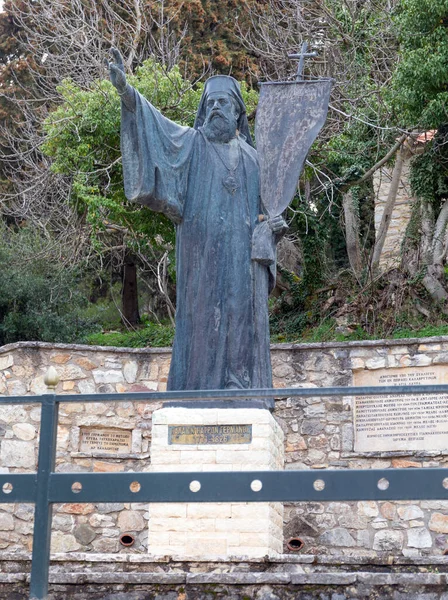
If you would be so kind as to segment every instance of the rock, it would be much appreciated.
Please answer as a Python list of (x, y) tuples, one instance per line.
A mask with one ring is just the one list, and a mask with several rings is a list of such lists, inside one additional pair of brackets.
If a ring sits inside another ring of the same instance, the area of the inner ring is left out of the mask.
[(98, 393), (107, 394), (112, 394), (116, 391), (113, 385), (111, 384), (102, 384), (98, 386)]
[(24, 504), (20, 504), (17, 509), (14, 513), (14, 516), (20, 520), (29, 521), (34, 519), (34, 506)]
[(78, 383), (78, 388), (81, 394), (92, 394), (96, 393), (96, 389), (94, 384), (92, 381), (84, 380), (80, 380)]
[(401, 550), (403, 546), (403, 533), (399, 531), (391, 530), (387, 529), (383, 529), (376, 532), (374, 539), (373, 549), (379, 551), (386, 551)]
[(283, 378), (291, 376), (291, 377), (295, 375), (295, 373), (294, 368), (289, 365), (286, 363), (280, 363), (273, 368), (273, 375), (278, 378)]
[(370, 524), (373, 529), (384, 529), (388, 527), (388, 523), (385, 519), (381, 517), (378, 517), (372, 520)]
[(4, 439), (1, 444), (0, 457), (1, 465), (8, 467), (20, 467), (32, 469), (35, 469), (36, 465), (35, 451), (34, 444), (31, 442), (8, 440)]
[(14, 359), (12, 355), (8, 355), (4, 356), (0, 356), (0, 371), (3, 370), (10, 368), (14, 363)]
[(52, 521), (52, 528), (59, 531), (66, 532), (71, 532), (75, 522), (73, 516), (68, 514), (54, 514)]
[(429, 356), (425, 354), (415, 354), (411, 359), (411, 365), (414, 366), (427, 366), (431, 364), (433, 359)]
[(65, 381), (82, 379), (87, 378), (83, 370), (79, 366), (75, 365), (67, 365), (62, 368), (58, 369), (60, 381)]
[(53, 531), (51, 538), (51, 553), (62, 553), (73, 552), (79, 550), (80, 546), (73, 535), (63, 533), (59, 531)]
[(380, 507), (381, 514), (387, 519), (389, 520), (393, 520), (395, 519), (396, 511), (396, 507), (393, 503), (389, 502), (384, 502)]
[(26, 394), (27, 392), (27, 386), (21, 381), (8, 381), (7, 386), (9, 395), (16, 396), (22, 396)]
[(317, 420), (306, 419), (302, 422), (301, 431), (302, 435), (318, 435), (324, 431), (324, 424)]
[(448, 501), (444, 500), (436, 500), (434, 501), (421, 501), (420, 505), (422, 509), (437, 510), (443, 510), (448, 511)]
[(44, 394), (48, 392), (48, 388), (44, 381), (44, 376), (39, 376), (37, 377), (36, 377), (31, 380), (30, 389), (33, 395), (40, 395)]
[(351, 358), (351, 369), (354, 370), (360, 370), (365, 368), (365, 363), (363, 359), (361, 358)]
[(323, 416), (325, 415), (326, 409), (324, 404), (319, 402), (320, 403), (311, 404), (304, 408), (304, 413), (306, 418), (311, 418)]
[(90, 517), (89, 522), (90, 525), (95, 528), (101, 527), (102, 528), (109, 528), (114, 526), (114, 518), (108, 515), (98, 514), (95, 513)]
[(93, 464), (93, 472), (121, 472), (125, 470), (125, 465), (120, 463), (116, 463), (101, 461), (95, 461)]
[(118, 520), (118, 525), (119, 529), (123, 532), (132, 531), (140, 531), (144, 529), (146, 525), (144, 520), (140, 512), (129, 510), (124, 510), (119, 513)]
[(307, 455), (306, 460), (313, 464), (317, 463), (322, 463), (325, 459), (325, 453), (319, 450), (315, 449), (310, 449)]
[(71, 391), (75, 388), (75, 384), (76, 385), (74, 381), (67, 381), (63, 382), (63, 391)]
[(114, 369), (121, 370), (122, 366), (121, 362), (122, 361), (117, 358), (113, 357), (109, 357), (108, 359), (107, 357), (104, 363), (104, 367), (107, 369)]
[(138, 365), (136, 361), (128, 361), (124, 363), (123, 371), (124, 377), (127, 383), (135, 383), (137, 377)]
[[(31, 409), (30, 414), (30, 419), (35, 422), (40, 422), (41, 412), (41, 411), (40, 407), (36, 407)], [(19, 420), (18, 414), (15, 420)], [(26, 413), (24, 413), (24, 418), (26, 418)], [(0, 409), (0, 415), (1, 413), (1, 407)]]
[(429, 529), (437, 533), (448, 533), (448, 516), (440, 513), (433, 513), (430, 520), (429, 525)]
[(90, 371), (98, 367), (98, 366), (99, 365), (84, 357), (78, 357), (74, 359), (74, 362), (82, 368), (86, 370)]
[(397, 468), (416, 468), (421, 467), (421, 463), (414, 461), (413, 461), (406, 459), (402, 459), (398, 458), (396, 459), (392, 459), (392, 467)]
[(409, 506), (399, 506), (397, 510), (399, 517), (403, 520), (409, 521), (415, 519), (423, 518), (424, 514), (420, 507), (414, 505)]
[(319, 544), (326, 545), (338, 547), (352, 547), (357, 545), (354, 539), (346, 529), (342, 528), (337, 528), (324, 532), (319, 538)]
[(99, 513), (107, 514), (110, 513), (122, 511), (124, 508), (124, 504), (120, 503), (100, 503), (97, 505), (97, 509)]
[(382, 368), (386, 367), (386, 358), (384, 357), (380, 357), (376, 358), (371, 358), (365, 361), (365, 367), (370, 370), (373, 370)]
[(124, 382), (124, 378), (122, 372), (114, 369), (105, 371), (103, 370), (97, 369), (92, 371), (93, 376), (96, 384), (105, 384), (120, 383)]
[(29, 441), (35, 438), (36, 434), (36, 430), (34, 426), (30, 424), (26, 423), (17, 423), (12, 427), (14, 435), (21, 440)]
[(358, 503), (358, 511), (359, 515), (367, 517), (377, 517), (379, 513), (377, 504), (373, 501), (363, 501)]
[[(7, 423), (12, 423), (26, 421), (27, 417), (25, 410), (20, 406), (6, 405), (2, 405), (4, 406), (0, 406), (0, 421)], [(39, 414), (40, 416), (40, 409)]]
[(62, 505), (59, 510), (64, 513), (82, 515), (86, 515), (92, 513), (94, 510), (94, 505), (86, 503), (85, 504), (75, 503), (68, 503)]
[(426, 528), (422, 527), (423, 528), (415, 528), (409, 529), (407, 533), (408, 539), (408, 546), (412, 548), (432, 548), (432, 538), (430, 533)]
[(307, 449), (307, 445), (305, 440), (302, 436), (297, 433), (289, 434), (288, 433), (285, 448), (285, 452), (293, 452)]
[(10, 531), (14, 530), (14, 519), (12, 515), (8, 513), (0, 512), (0, 531)]
[(55, 354), (50, 357), (50, 361), (55, 363), (58, 364), (64, 364), (68, 362), (70, 360), (71, 356), (70, 354), (62, 353), (57, 353), (59, 354)]
[[(101, 532), (101, 536), (102, 536), (106, 538), (113, 538), (117, 539), (120, 537), (120, 533), (121, 533), (119, 529), (109, 528), (104, 528)], [(144, 535), (149, 536), (148, 535), (147, 531), (144, 531)]]
[(330, 439), (330, 449), (334, 451), (339, 451), (341, 448), (341, 439), (339, 435), (333, 435)]
[(74, 536), (78, 542), (82, 545), (86, 546), (92, 542), (95, 538), (97, 534), (89, 525), (85, 524), (81, 524), (74, 529)]
[(368, 525), (368, 520), (364, 517), (353, 513), (349, 513), (340, 516), (339, 520), (339, 524), (343, 527), (360, 530), (367, 529)]
[(342, 450), (349, 452), (353, 450), (354, 439), (354, 435), (353, 426), (351, 423), (347, 423), (342, 426)]
[(370, 548), (370, 534), (368, 530), (361, 530), (357, 532), (357, 545), (361, 547)]
[(105, 553), (105, 554), (118, 552), (119, 548), (119, 544), (118, 540), (111, 538), (100, 538), (93, 540), (92, 545), (96, 553)]
[(90, 415), (95, 414), (103, 414), (109, 411), (111, 407), (104, 403), (98, 403), (94, 402), (96, 403), (86, 403), (85, 406), (85, 412)]

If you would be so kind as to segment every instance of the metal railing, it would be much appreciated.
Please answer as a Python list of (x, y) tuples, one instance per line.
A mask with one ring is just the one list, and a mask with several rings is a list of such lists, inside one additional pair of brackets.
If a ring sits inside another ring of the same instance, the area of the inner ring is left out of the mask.
[[(48, 592), (52, 507), (53, 503), (128, 502), (274, 502), (389, 500), (448, 500), (448, 468), (365, 470), (280, 471), (149, 473), (55, 473), (55, 464), (59, 403), (142, 401), (146, 402), (266, 399), (272, 401), (276, 398), (388, 395), (396, 395), (448, 393), (448, 385), (407, 386), (261, 389), (257, 390), (196, 391), (74, 395), (10, 396), (0, 398), (0, 405), (41, 404), (41, 415), (37, 473), (26, 474), (0, 474), (0, 503), (33, 502), (35, 506), (30, 595), (30, 600), (46, 600)], [(255, 480), (262, 482), (261, 490), (255, 492), (250, 485)], [(200, 481), (200, 489), (194, 492), (190, 485), (194, 481)]]

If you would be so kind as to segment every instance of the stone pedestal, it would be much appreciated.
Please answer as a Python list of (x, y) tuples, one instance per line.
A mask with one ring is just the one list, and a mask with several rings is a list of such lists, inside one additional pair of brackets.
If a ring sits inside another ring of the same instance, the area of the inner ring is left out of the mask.
[[(269, 411), (265, 409), (247, 408), (190, 408), (168, 407), (154, 412), (151, 448), (151, 470), (161, 472), (271, 470), (283, 469), (284, 457), (283, 432)], [(237, 556), (260, 557), (282, 553), (283, 537), (283, 506), (279, 503), (168, 503), (150, 505), (148, 553), (155, 555), (211, 557), (216, 556)]]

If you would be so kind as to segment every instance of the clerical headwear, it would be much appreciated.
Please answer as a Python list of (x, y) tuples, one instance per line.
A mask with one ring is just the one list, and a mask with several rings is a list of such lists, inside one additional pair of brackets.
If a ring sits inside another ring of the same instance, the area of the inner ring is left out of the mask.
[(206, 116), (206, 104), (209, 97), (214, 94), (219, 93), (227, 93), (236, 101), (240, 109), (240, 114), (237, 125), (239, 131), (245, 138), (247, 143), (253, 146), (252, 138), (250, 134), (245, 104), (241, 92), (239, 83), (232, 76), (218, 75), (210, 78), (206, 81), (199, 105), (195, 122), (194, 128), (198, 129), (203, 126)]

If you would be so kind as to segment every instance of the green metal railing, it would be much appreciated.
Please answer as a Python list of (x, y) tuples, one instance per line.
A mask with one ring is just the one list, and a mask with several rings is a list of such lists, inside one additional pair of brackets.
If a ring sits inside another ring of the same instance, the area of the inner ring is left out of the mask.
[[(37, 474), (0, 474), (0, 503), (35, 503), (35, 511), (30, 592), (30, 600), (46, 600), (48, 592), (52, 510), (53, 503), (123, 502), (273, 502), (388, 500), (448, 500), (448, 469), (440, 468), (369, 470), (273, 471), (170, 473), (55, 473), (55, 462), (59, 404), (77, 402), (121, 402), (200, 401), (221, 400), (261, 400), (272, 401), (279, 397), (307, 397), (362, 396), (392, 394), (396, 395), (448, 393), (448, 385), (396, 386), (391, 387), (325, 388), (197, 391), (72, 395), (57, 396), (54, 391), (57, 381), (48, 376), (46, 382), (54, 392), (40, 396), (12, 396), (0, 398), (0, 405), (41, 404), (41, 416)], [(251, 485), (256, 480), (259, 486)]]

